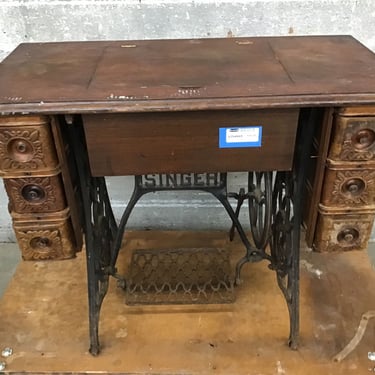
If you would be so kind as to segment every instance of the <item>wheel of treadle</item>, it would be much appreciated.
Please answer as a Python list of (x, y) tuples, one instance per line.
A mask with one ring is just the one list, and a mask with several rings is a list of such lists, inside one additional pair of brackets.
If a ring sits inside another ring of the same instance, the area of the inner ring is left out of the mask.
[(250, 226), (254, 243), (258, 249), (264, 249), (268, 243), (270, 236), (272, 212), (272, 172), (248, 172), (248, 190), (249, 194), (248, 201)]

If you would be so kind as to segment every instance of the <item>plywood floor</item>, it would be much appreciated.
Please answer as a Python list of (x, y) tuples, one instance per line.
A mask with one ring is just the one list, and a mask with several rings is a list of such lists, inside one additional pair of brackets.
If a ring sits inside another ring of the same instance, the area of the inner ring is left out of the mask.
[[(123, 291), (112, 281), (102, 309), (100, 332), (102, 351), (95, 359), (88, 352), (88, 339), (85, 259), (83, 253), (73, 260), (58, 262), (21, 262), (0, 304), (0, 347), (13, 347), (14, 354), (7, 359), (6, 371), (13, 373), (88, 373), (163, 374), (326, 374), (370, 374), (369, 369), (375, 366), (367, 357), (368, 351), (375, 351), (375, 321), (370, 321), (361, 343), (342, 363), (332, 363), (332, 357), (343, 348), (356, 332), (362, 314), (369, 310), (375, 310), (375, 274), (366, 253), (318, 254), (303, 250), (301, 265), (301, 342), (299, 351), (291, 351), (286, 344), (289, 326), (286, 304), (277, 286), (274, 273), (268, 269), (266, 262), (246, 265), (243, 270), (243, 283), (237, 290), (237, 301), (230, 305), (134, 307), (125, 306)], [(229, 243), (224, 232), (131, 232), (127, 236), (119, 261), (120, 269), (126, 253), (135, 248), (196, 247), (230, 246), (233, 252), (243, 253), (242, 245), (237, 241)]]

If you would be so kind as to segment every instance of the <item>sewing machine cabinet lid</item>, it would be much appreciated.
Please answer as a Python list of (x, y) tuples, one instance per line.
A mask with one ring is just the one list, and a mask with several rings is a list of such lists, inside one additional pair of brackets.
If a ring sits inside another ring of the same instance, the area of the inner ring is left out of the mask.
[(293, 107), (344, 104), (375, 103), (375, 55), (351, 36), (303, 36), (299, 37), (268, 37), (209, 39), (117, 41), (34, 43), (21, 44), (0, 65), (0, 113), (37, 112), (99, 112), (167, 110), (186, 110), (267, 107)]

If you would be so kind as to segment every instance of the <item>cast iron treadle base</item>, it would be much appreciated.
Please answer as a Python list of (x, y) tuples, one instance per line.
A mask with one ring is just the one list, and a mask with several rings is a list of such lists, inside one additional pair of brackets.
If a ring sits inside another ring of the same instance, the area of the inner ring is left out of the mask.
[(233, 277), (230, 272), (230, 259), (228, 250), (213, 248), (183, 248), (179, 249), (147, 250), (135, 250), (132, 255), (129, 270), (129, 277), (126, 289), (126, 304), (131, 305), (180, 304), (199, 304), (232, 303), (235, 299)]

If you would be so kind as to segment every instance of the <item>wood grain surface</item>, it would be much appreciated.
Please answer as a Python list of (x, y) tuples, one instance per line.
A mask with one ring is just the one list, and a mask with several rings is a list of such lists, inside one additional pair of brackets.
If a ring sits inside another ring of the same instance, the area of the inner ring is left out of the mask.
[(351, 36), (314, 36), (296, 37), (281, 37), (171, 40), (116, 41), (37, 43), (22, 44), (0, 64), (0, 112), (7, 113), (22, 111), (39, 112), (130, 111), (230, 108), (245, 108), (279, 106), (312, 106), (350, 103), (355, 104), (373, 103), (375, 99), (375, 55)]

